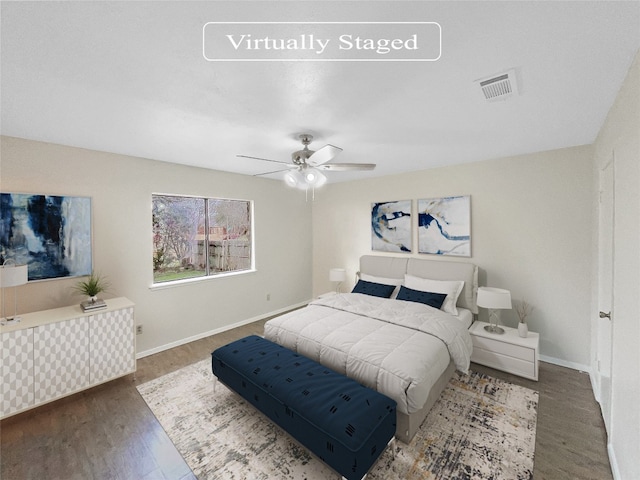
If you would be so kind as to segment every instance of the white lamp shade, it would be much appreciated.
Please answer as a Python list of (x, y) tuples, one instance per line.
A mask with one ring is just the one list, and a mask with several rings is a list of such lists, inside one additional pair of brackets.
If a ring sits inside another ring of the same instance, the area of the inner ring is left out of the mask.
[(327, 177), (322, 173), (318, 170), (313, 168), (308, 168), (305, 172), (304, 176), (307, 183), (311, 186), (316, 187), (320, 187), (326, 183)]
[(503, 289), (488, 287), (479, 287), (477, 295), (477, 305), (484, 308), (497, 309), (510, 309), (512, 308), (510, 291)]
[(299, 170), (291, 170), (285, 174), (284, 178), (286, 184), (292, 187), (305, 188), (306, 186), (304, 177)]
[(337, 268), (332, 268), (330, 271), (330, 281), (335, 282), (342, 282), (346, 280), (346, 271), (345, 269)]
[(14, 287), (26, 284), (28, 281), (28, 265), (2, 265), (0, 268), (0, 288)]

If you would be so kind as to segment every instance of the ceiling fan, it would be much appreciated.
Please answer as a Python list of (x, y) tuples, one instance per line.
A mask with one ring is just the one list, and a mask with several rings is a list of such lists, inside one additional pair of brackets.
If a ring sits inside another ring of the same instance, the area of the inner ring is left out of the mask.
[(282, 161), (244, 155), (236, 155), (239, 157), (266, 161), (286, 165), (288, 167), (277, 170), (258, 174), (253, 176), (259, 176), (282, 172), (287, 172), (284, 177), (285, 182), (290, 186), (305, 190), (310, 187), (314, 188), (322, 186), (328, 179), (321, 171), (340, 171), (371, 170), (375, 169), (376, 164), (350, 163), (328, 163), (343, 150), (333, 145), (328, 144), (315, 151), (308, 148), (314, 137), (309, 134), (300, 134), (299, 138), (303, 145), (303, 149), (291, 153), (291, 162)]

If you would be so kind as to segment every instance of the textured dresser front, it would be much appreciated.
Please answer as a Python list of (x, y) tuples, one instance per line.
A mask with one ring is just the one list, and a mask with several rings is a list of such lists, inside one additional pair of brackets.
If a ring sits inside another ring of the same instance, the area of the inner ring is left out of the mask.
[(35, 404), (44, 403), (83, 389), (89, 384), (88, 353), (88, 323), (86, 318), (82, 317), (35, 327), (34, 330), (34, 374)]
[(2, 401), (0, 405), (0, 417), (29, 408), (34, 405), (34, 385), (33, 378), (34, 374), (33, 355), (33, 329), (26, 329), (3, 333), (1, 337), (2, 377)]
[(1, 327), (0, 334), (2, 349), (2, 396), (0, 418), (4, 418), (124, 375), (136, 372), (134, 306), (126, 297), (107, 300), (107, 308), (98, 312), (85, 313), (79, 306), (66, 307), (23, 315), (20, 324)]
[(90, 342), (90, 361), (90, 380), (92, 384), (98, 384), (134, 372), (136, 368), (135, 349), (135, 331), (133, 307), (95, 314), (89, 318)]

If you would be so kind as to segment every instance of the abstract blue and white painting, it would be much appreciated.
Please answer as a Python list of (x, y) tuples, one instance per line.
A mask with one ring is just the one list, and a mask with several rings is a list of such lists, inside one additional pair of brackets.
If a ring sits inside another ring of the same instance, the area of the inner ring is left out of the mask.
[(17, 264), (28, 264), (28, 281), (89, 275), (92, 271), (91, 216), (91, 197), (60, 196), (33, 194), (0, 193), (0, 256), (2, 261), (12, 260)]
[(411, 200), (404, 201), (395, 201), (379, 203), (373, 203), (371, 213), (372, 241), (372, 250), (376, 251), (393, 252), (401, 252), (410, 253), (412, 249), (411, 218)]
[(456, 196), (450, 197), (423, 199), (418, 200), (418, 233), (419, 253), (461, 256), (471, 256), (470, 215), (470, 196)]

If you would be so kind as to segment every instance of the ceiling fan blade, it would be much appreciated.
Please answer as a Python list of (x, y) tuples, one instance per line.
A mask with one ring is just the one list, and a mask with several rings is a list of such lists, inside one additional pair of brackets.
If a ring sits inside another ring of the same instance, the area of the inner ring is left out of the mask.
[(313, 166), (318, 166), (330, 161), (331, 160), (342, 151), (342, 148), (327, 144), (316, 151), (307, 159), (306, 164)]
[(329, 171), (345, 171), (368, 170), (375, 170), (376, 164), (347, 163), (338, 163), (336, 164), (326, 164), (316, 167), (320, 170)]
[(266, 161), (270, 162), (283, 164), (287, 165), (291, 163), (282, 161), (267, 159), (259, 157), (250, 156), (237, 154), (236, 157), (239, 157), (251, 159)]
[(274, 171), (267, 172), (263, 173), (255, 174), (252, 176), (263, 176), (277, 173), (289, 171), (293, 169), (297, 168), (297, 166), (293, 165), (291, 167)]

